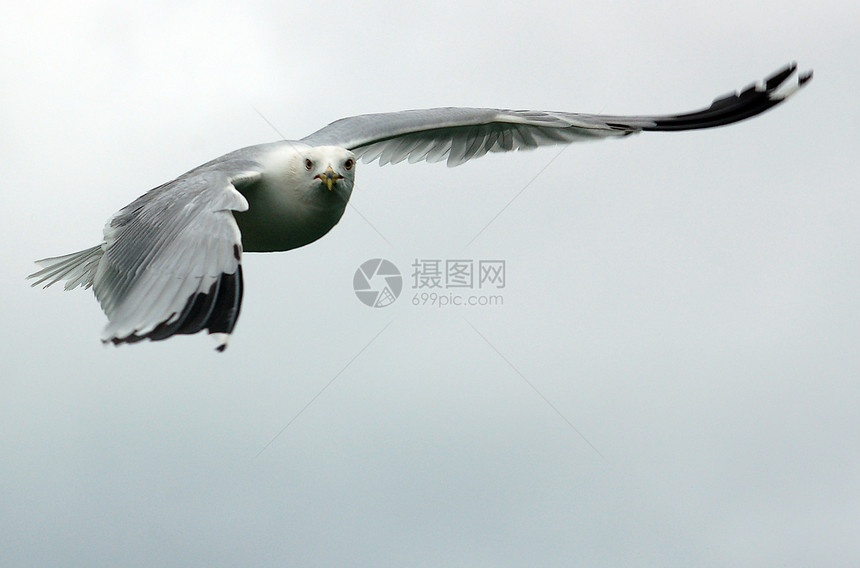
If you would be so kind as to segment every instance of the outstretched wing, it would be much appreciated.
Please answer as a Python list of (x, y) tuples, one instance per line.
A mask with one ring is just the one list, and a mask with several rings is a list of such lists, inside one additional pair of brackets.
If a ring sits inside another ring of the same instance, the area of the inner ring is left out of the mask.
[(442, 108), (364, 115), (341, 119), (304, 138), (302, 142), (312, 146), (331, 145), (346, 147), (367, 163), (379, 158), (380, 165), (400, 162), (406, 159), (411, 163), (424, 160), (435, 162), (447, 158), (447, 166), (455, 166), (488, 153), (533, 148), (544, 145), (565, 144), (580, 140), (623, 136), (642, 131), (671, 131), (707, 128), (730, 124), (757, 115), (779, 104), (812, 78), (812, 71), (799, 74), (794, 82), (786, 83), (796, 70), (796, 64), (792, 63), (768, 77), (763, 82), (715, 99), (707, 109), (667, 116), (618, 116), (539, 111), (459, 108)]
[(258, 165), (252, 162), (220, 163), (216, 161), (186, 174), (145, 194), (115, 214), (106, 224), (104, 250), (93, 281), (95, 293), (109, 320), (101, 340), (114, 343), (135, 342), (143, 339), (160, 340), (176, 334), (192, 334), (207, 328), (210, 333), (220, 333), (218, 350), (223, 350), (238, 318), (242, 296), (241, 234), (231, 211), (246, 211), (249, 204), (236, 187), (259, 179)]

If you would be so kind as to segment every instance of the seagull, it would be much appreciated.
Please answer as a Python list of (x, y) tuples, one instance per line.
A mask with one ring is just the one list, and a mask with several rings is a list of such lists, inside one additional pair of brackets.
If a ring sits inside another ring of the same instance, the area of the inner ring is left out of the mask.
[(715, 99), (708, 108), (691, 112), (657, 116), (616, 116), (560, 112), (449, 107), (355, 116), (338, 120), (297, 141), (286, 140), (247, 147), (221, 156), (145, 193), (109, 218), (103, 230), (104, 242), (79, 252), (35, 261), (42, 269), (28, 276), (34, 286), (65, 281), (65, 289), (92, 288), (108, 320), (100, 340), (105, 343), (119, 344), (163, 340), (178, 334), (193, 334), (206, 329), (217, 340), (217, 351), (224, 351), (238, 318), (243, 294), (242, 253), (284, 251), (310, 244), (329, 232), (340, 220), (353, 190), (357, 160), (381, 164), (447, 161), (449, 168), (492, 152), (504, 152), (590, 140), (622, 137), (645, 131), (678, 131), (718, 127), (751, 118), (783, 102), (812, 78), (811, 71), (796, 74), (797, 64), (793, 62), (757, 83)]

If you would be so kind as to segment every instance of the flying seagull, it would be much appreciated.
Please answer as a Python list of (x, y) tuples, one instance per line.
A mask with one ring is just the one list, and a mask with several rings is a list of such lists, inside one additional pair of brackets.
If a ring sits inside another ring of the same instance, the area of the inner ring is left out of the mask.
[(149, 191), (113, 215), (105, 225), (103, 243), (78, 252), (36, 261), (42, 269), (29, 276), (34, 286), (66, 281), (65, 290), (91, 286), (109, 321), (100, 339), (116, 344), (165, 339), (177, 334), (193, 334), (205, 329), (216, 337), (218, 351), (224, 351), (239, 315), (243, 291), (241, 261), (243, 252), (284, 251), (309, 244), (326, 234), (341, 219), (354, 185), (356, 161), (390, 163), (447, 160), (447, 166), (455, 166), (490, 152), (503, 152), (634, 134), (643, 131), (676, 131), (718, 127), (751, 118), (781, 103), (811, 79), (812, 71), (796, 74), (794, 62), (758, 83), (718, 98), (706, 109), (673, 115), (653, 116), (618, 116), (539, 111), (462, 108), (443, 108), (363, 115), (341, 119), (297, 141), (283, 141), (246, 147), (213, 160)]

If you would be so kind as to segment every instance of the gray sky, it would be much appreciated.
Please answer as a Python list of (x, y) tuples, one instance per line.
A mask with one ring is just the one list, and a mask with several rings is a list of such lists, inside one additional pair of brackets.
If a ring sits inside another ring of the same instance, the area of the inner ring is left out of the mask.
[[(855, 2), (600, 3), (593, 5), (537, 1), (488, 12), (483, 2), (409, 9), (401, 3), (161, 3), (127, 6), (95, 2), (6, 7), (0, 26), (0, 168), (4, 176), (1, 231), (7, 250), (0, 280), (5, 310), (0, 338), (0, 566), (857, 566), (860, 561), (860, 356), (860, 232), (857, 175), (860, 6)], [(70, 252), (97, 244), (108, 215), (149, 189), (233, 148), (279, 139), (255, 108), (289, 138), (298, 138), (344, 115), (436, 106), (485, 106), (616, 113), (691, 111), (794, 60), (815, 70), (815, 81), (788, 103), (749, 122), (706, 132), (640, 135), (616, 141), (492, 156), (452, 169), (439, 165), (359, 166), (352, 205), (339, 225), (320, 242), (292, 252), (244, 257), (245, 302), (230, 348), (221, 356), (205, 334), (113, 349), (97, 340), (105, 320), (90, 292), (33, 291), (24, 280), (36, 258)], [(415, 259), (505, 259), (507, 281), (501, 307), (415, 307), (410, 266)], [(353, 272), (363, 261), (387, 257), (404, 273), (404, 293), (391, 307), (368, 309), (352, 293)]]

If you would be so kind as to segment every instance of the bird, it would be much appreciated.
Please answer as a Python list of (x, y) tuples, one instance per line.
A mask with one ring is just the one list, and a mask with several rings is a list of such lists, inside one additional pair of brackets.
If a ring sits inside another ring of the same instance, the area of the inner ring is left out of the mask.
[(285, 251), (310, 244), (328, 233), (340, 221), (353, 190), (357, 162), (385, 164), (446, 161), (449, 168), (492, 152), (505, 152), (580, 141), (622, 137), (645, 131), (671, 132), (718, 127), (745, 120), (782, 103), (812, 79), (812, 71), (798, 72), (794, 61), (756, 83), (717, 98), (705, 109), (669, 115), (649, 116), (621, 116), (544, 111), (449, 107), (362, 115), (340, 119), (299, 140), (283, 140), (239, 149), (195, 168), (145, 193), (107, 219), (101, 244), (77, 252), (35, 261), (42, 268), (27, 277), (45, 288), (63, 280), (65, 289), (92, 288), (108, 320), (100, 340), (117, 345), (149, 340), (156, 341), (205, 330), (215, 338), (217, 352), (225, 350), (239, 316), (243, 293), (242, 260), (243, 253)]

